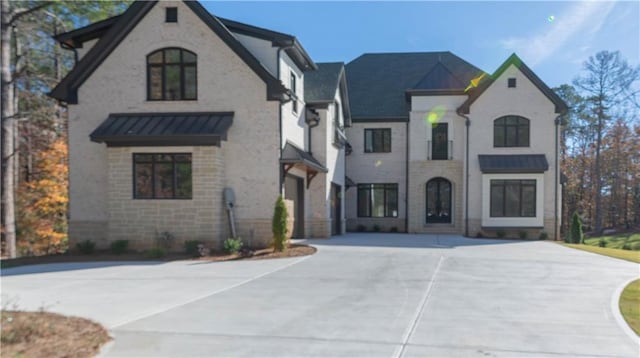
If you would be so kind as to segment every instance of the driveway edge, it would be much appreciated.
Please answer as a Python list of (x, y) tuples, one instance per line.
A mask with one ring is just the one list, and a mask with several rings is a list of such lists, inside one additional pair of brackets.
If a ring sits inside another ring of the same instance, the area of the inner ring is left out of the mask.
[(611, 303), (611, 309), (614, 317), (616, 321), (620, 327), (630, 339), (634, 341), (634, 343), (640, 346), (640, 337), (636, 335), (634, 331), (630, 327), (622, 315), (619, 305), (620, 298), (624, 288), (632, 282), (636, 280), (640, 279), (640, 276), (628, 280), (618, 287), (612, 296)]

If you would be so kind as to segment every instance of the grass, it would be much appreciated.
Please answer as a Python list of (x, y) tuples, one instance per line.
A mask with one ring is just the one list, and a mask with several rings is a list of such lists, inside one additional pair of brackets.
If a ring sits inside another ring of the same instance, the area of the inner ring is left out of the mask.
[(625, 287), (620, 298), (619, 305), (621, 313), (629, 325), (634, 331), (638, 335), (640, 336), (640, 279), (639, 279), (632, 282)]
[(568, 247), (590, 252), (615, 258), (621, 259), (637, 263), (640, 263), (640, 251), (620, 250), (621, 249), (604, 248), (595, 246), (576, 244), (562, 244)]
[(640, 250), (640, 233), (628, 233), (624, 234), (594, 237), (585, 239), (585, 244), (592, 246), (598, 246), (601, 240), (606, 243), (606, 248), (618, 249), (622, 249), (625, 244), (630, 248), (634, 250)]

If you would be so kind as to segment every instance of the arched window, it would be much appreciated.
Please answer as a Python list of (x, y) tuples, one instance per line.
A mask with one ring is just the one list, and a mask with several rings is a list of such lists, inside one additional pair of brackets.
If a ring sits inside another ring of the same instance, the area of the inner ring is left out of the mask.
[(197, 100), (197, 56), (192, 52), (178, 48), (166, 48), (153, 52), (147, 56), (147, 96), (148, 100)]
[(494, 122), (494, 147), (529, 147), (530, 143), (530, 121), (526, 118), (519, 116), (511, 115), (498, 118)]
[(450, 182), (443, 178), (435, 178), (427, 182), (426, 187), (426, 223), (451, 223), (452, 203), (452, 187)]

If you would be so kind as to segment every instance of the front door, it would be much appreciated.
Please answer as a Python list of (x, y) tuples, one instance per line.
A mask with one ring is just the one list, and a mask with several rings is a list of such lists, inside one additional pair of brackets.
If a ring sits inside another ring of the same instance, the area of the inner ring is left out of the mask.
[(304, 238), (304, 179), (290, 175), (285, 176), (285, 199), (291, 200), (293, 201), (294, 211), (293, 215), (294, 217), (293, 238)]
[(330, 197), (332, 226), (331, 235), (340, 235), (342, 231), (341, 228), (342, 221), (341, 216), (341, 186), (332, 183)]
[(451, 190), (451, 183), (447, 180), (443, 178), (436, 178), (427, 182), (426, 189), (426, 223), (451, 223), (451, 199), (452, 195)]

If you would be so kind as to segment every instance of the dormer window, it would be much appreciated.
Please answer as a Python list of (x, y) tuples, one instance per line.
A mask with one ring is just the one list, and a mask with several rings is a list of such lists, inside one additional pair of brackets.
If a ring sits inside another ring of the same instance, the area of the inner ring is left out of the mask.
[(167, 48), (153, 52), (147, 56), (147, 88), (148, 100), (152, 101), (161, 100), (169, 101), (182, 100), (197, 100), (197, 57), (195, 53), (179, 48)]
[(178, 13), (177, 12), (177, 7), (168, 7), (166, 8), (165, 17), (165, 21), (168, 23), (177, 23), (178, 19), (177, 18)]

